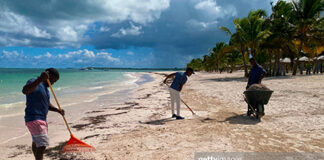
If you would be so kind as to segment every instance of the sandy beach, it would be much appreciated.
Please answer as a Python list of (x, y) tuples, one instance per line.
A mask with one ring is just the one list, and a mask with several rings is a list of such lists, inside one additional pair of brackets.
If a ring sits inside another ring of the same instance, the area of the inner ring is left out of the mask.
[[(190, 77), (181, 94), (182, 99), (194, 110), (197, 116), (192, 115), (185, 105), (181, 104), (181, 114), (186, 120), (179, 120), (171, 119), (169, 96), (168, 88), (161, 82), (164, 78), (161, 72), (147, 73), (140, 73), (154, 78), (128, 90), (120, 91), (114, 98), (104, 95), (93, 101), (65, 108), (70, 125), (74, 134), (82, 140), (97, 148), (96, 152), (83, 155), (77, 155), (76, 159), (194, 159), (194, 152), (324, 152), (324, 88), (323, 83), (324, 75), (272, 77), (263, 79), (263, 83), (274, 92), (269, 102), (265, 107), (265, 115), (260, 122), (246, 116), (247, 105), (243, 99), (243, 92), (245, 88), (247, 79), (243, 78), (243, 72), (238, 71), (231, 74), (225, 73), (220, 74), (200, 72)], [(60, 116), (56, 114), (49, 113), (49, 135), (51, 143), (45, 155), (45, 159), (63, 159), (72, 155), (63, 155), (59, 153), (60, 149), (69, 138), (69, 135)], [(30, 146), (32, 137), (28, 134), (0, 145), (0, 159), (33, 159)], [(22, 121), (22, 117), (14, 117), (2, 123), (2, 127), (10, 121)], [(115, 97), (121, 97), (118, 101)]]

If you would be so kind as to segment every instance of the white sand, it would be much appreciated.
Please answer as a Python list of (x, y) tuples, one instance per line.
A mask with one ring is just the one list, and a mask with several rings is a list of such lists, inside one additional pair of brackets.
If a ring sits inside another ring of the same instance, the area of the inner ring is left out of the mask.
[[(324, 75), (287, 77), (264, 78), (263, 83), (274, 92), (268, 105), (265, 106), (265, 115), (260, 123), (245, 116), (247, 107), (242, 94), (246, 85), (246, 79), (242, 78), (243, 72), (236, 72), (232, 74), (198, 73), (190, 77), (181, 95), (183, 99), (199, 116), (192, 116), (190, 111), (182, 104), (181, 114), (187, 119), (178, 121), (169, 118), (171, 115), (169, 107), (169, 93), (166, 86), (161, 83), (164, 77), (160, 75), (152, 73), (154, 80), (135, 89), (124, 102), (107, 106), (107, 100), (99, 99), (87, 104), (92, 108), (96, 108), (81, 114), (79, 118), (71, 122), (72, 129), (76, 136), (96, 147), (97, 152), (82, 157), (91, 159), (193, 159), (195, 152), (324, 152), (324, 88), (323, 83)], [(54, 159), (61, 156), (55, 153), (59, 150), (54, 148), (58, 143), (68, 139), (68, 135), (62, 123), (53, 123), (55, 131), (50, 129), (52, 141), (46, 159)], [(26, 142), (20, 146), (12, 147), (2, 154), (6, 160), (10, 155), (15, 159), (28, 159), (33, 158)]]

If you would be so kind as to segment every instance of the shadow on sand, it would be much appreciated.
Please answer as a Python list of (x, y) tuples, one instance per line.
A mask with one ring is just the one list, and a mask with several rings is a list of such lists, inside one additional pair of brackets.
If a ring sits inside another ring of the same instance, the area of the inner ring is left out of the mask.
[[(222, 78), (216, 78), (204, 79), (200, 81), (209, 81), (224, 82), (236, 81), (241, 82), (247, 82), (248, 79), (244, 77), (226, 77)], [(289, 75), (285, 76), (273, 76), (265, 77), (264, 80), (267, 81), (265, 80), (281, 79), (291, 79), (294, 77), (292, 76)]]
[(149, 121), (144, 122), (140, 121), (138, 122), (142, 124), (159, 125), (163, 125), (167, 122), (173, 121), (176, 119), (168, 118), (163, 118), (165, 119), (161, 119)]
[(63, 148), (67, 142), (66, 140), (66, 142), (62, 142), (60, 143), (56, 146), (48, 148), (45, 151), (45, 156), (50, 158), (53, 159), (68, 160), (65, 158), (61, 157), (62, 153), (61, 152)]
[(254, 125), (260, 122), (261, 122), (261, 121), (254, 118), (249, 117), (245, 114), (240, 114), (240, 115), (233, 113), (236, 114), (232, 116), (225, 119), (226, 120), (220, 121), (218, 122), (227, 122), (227, 121), (231, 124), (241, 124), (250, 125)]
[(217, 78), (205, 79), (201, 81), (211, 81), (222, 82), (237, 81), (242, 82), (246, 82), (247, 80), (247, 78), (243, 77), (227, 77), (223, 78)]

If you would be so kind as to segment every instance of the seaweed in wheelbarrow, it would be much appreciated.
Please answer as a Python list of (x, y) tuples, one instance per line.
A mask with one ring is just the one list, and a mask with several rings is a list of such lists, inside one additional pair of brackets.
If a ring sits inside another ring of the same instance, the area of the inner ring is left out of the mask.
[(257, 90), (252, 90), (249, 88), (248, 90), (244, 91), (244, 98), (246, 102), (248, 105), (248, 116), (251, 116), (249, 115), (254, 114), (256, 118), (260, 120), (261, 118), (264, 114), (264, 105), (268, 104), (268, 103), (273, 92), (272, 90), (261, 88), (263, 89)]

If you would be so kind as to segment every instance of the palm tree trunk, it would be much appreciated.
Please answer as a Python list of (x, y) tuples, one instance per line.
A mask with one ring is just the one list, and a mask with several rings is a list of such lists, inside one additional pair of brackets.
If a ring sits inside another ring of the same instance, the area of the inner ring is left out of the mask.
[(279, 60), (279, 54), (281, 53), (277, 52), (275, 56), (275, 64), (276, 68), (275, 72), (275, 76), (279, 76), (280, 75), (280, 71)]
[(300, 63), (299, 64), (300, 53), (302, 49), (303, 43), (303, 41), (301, 41), (301, 43), (299, 47), (298, 52), (296, 56), (296, 62), (293, 68), (293, 75), (295, 76), (297, 72), (297, 67), (298, 67)]
[(247, 77), (248, 77), (248, 72), (247, 65), (245, 61), (245, 56), (243, 47), (241, 47), (242, 59), (243, 59), (244, 71), (244, 76)]
[[(313, 70), (313, 74), (318, 74), (319, 68), (319, 64), (317, 58), (315, 58), (315, 59), (313, 63), (314, 64), (313, 68), (314, 66)], [(314, 56), (316, 57), (318, 55)]]
[(272, 63), (271, 65), (272, 55), (271, 57), (272, 53), (270, 50), (269, 58), (270, 56), (269, 61), (269, 72), (267, 73), (271, 76), (273, 75), (271, 74), (272, 72)]
[(287, 74), (290, 69), (292, 71), (294, 69), (292, 69), (294, 66), (294, 57), (295, 53), (291, 51), (289, 47), (288, 46), (287, 44), (286, 48), (287, 46), (287, 50), (289, 54), (290, 62), (290, 66), (288, 66), (290, 67), (286, 66), (287, 70), (286, 68)]
[(256, 50), (255, 49), (251, 49), (251, 53), (253, 58), (255, 58), (256, 54)]

